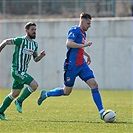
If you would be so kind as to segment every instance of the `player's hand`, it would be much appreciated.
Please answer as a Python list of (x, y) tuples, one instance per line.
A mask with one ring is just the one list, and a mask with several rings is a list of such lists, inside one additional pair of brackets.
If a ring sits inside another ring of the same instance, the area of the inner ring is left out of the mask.
[(44, 50), (40, 52), (40, 57), (43, 58), (46, 54)]
[(90, 65), (91, 61), (91, 59), (89, 55), (87, 58), (87, 64)]
[(90, 41), (86, 42), (85, 41), (84, 47), (87, 47), (92, 45), (92, 42)]

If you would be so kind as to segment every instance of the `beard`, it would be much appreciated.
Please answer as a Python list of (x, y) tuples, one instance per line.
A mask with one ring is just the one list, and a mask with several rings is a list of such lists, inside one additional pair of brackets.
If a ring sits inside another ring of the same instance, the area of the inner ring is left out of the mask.
[(83, 30), (86, 31), (88, 30), (88, 27), (83, 26)]
[(89, 29), (84, 27), (83, 30), (86, 31)]
[(36, 34), (34, 32), (32, 36), (29, 32), (28, 34), (29, 38), (34, 39), (36, 38)]

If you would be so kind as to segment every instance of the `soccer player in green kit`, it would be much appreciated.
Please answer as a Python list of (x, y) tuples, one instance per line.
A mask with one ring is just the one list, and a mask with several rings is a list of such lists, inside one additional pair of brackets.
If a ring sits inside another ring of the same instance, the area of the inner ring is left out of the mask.
[[(22, 104), (25, 99), (33, 92), (37, 89), (38, 85), (38, 84), (34, 79), (34, 78), (27, 73), (26, 72), (30, 61), (32, 56), (33, 56), (34, 61), (37, 62), (41, 60), (45, 55), (45, 51), (44, 50), (40, 52), (39, 56), (38, 53), (38, 45), (33, 39), (37, 38), (36, 37), (36, 24), (32, 22), (28, 22), (25, 26), (25, 30), (26, 34), (25, 36), (7, 39), (2, 41), (0, 45), (0, 53), (6, 45), (15, 45), (14, 50), (12, 61), (12, 67), (11, 72), (13, 79), (12, 84), (12, 88), (11, 93), (6, 96), (3, 101), (0, 107), (0, 119), (3, 120), (7, 120), (4, 113), (6, 109), (10, 106), (11, 102), (17, 97), (18, 97), (15, 101), (16, 108), (19, 113), (22, 113)], [(20, 96), (19, 95), (24, 86), (25, 83), (27, 86), (24, 90)]]

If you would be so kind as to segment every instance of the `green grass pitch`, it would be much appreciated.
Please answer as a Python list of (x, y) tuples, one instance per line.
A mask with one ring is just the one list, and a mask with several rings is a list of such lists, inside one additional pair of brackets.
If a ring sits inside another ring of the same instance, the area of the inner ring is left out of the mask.
[[(47, 99), (43, 102), (41, 106), (37, 106), (37, 99), (40, 93), (40, 89), (35, 92), (28, 98), (24, 101), (23, 106), (23, 113), (17, 113), (15, 106), (13, 101), (11, 105), (5, 112), (8, 119), (8, 121), (4, 121), (0, 120), (0, 132), (3, 133), (59, 133), (133, 133), (133, 101), (132, 97), (133, 95), (132, 91), (110, 90), (101, 90), (100, 92), (102, 96), (103, 102), (105, 109), (111, 109), (115, 111), (117, 115), (116, 119), (114, 123), (106, 123), (100, 120), (98, 112), (96, 107), (92, 99), (91, 94), (89, 90), (78, 90), (74, 89), (70, 96), (52, 97)], [(0, 104), (5, 96), (11, 91), (9, 90), (0, 89)]]

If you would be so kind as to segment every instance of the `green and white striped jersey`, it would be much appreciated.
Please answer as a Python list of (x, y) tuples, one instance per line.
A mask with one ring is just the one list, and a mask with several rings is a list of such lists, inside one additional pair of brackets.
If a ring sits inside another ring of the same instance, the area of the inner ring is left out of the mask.
[(36, 50), (36, 53), (38, 49), (38, 45), (34, 40), (30, 41), (28, 39), (26, 36), (22, 36), (24, 37), (19, 37), (13, 38), (12, 42), (15, 46), (13, 55), (12, 64), (12, 68), (17, 70), (19, 71), (26, 72), (28, 67), (28, 65), (31, 59), (31, 57)]

